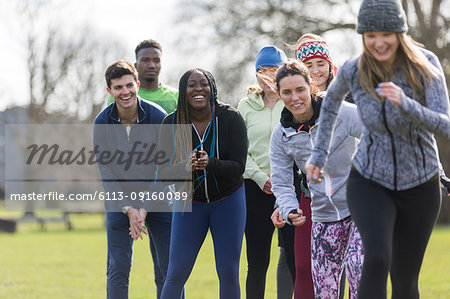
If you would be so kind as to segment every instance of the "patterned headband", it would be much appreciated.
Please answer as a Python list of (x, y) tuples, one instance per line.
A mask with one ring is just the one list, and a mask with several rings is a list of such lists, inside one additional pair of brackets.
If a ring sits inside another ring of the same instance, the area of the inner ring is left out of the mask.
[(320, 58), (325, 60), (333, 66), (335, 66), (331, 58), (329, 49), (326, 43), (322, 41), (310, 41), (304, 43), (300, 45), (296, 52), (297, 59), (304, 63), (311, 59), (316, 58)]

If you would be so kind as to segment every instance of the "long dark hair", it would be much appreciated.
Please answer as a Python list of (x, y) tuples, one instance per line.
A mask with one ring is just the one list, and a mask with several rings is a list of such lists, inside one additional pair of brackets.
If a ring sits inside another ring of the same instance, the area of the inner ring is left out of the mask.
[(304, 79), (307, 84), (312, 87), (311, 93), (312, 99), (315, 99), (318, 90), (312, 81), (311, 77), (305, 64), (300, 61), (296, 60), (290, 60), (287, 62), (282, 63), (278, 70), (276, 74), (276, 86), (279, 92), (280, 90), (280, 86), (279, 84), (282, 79), (288, 76), (301, 75)]
[[(189, 113), (189, 106), (187, 98), (187, 84), (189, 77), (193, 72), (198, 71), (202, 73), (207, 78), (211, 92), (210, 104), (211, 110), (211, 122), (206, 137), (210, 133), (212, 136), (211, 147), (208, 154), (212, 157), (215, 157), (216, 133), (216, 118), (217, 90), (215, 79), (211, 73), (200, 68), (194, 68), (196, 69), (191, 69), (185, 72), (180, 79), (179, 84), (179, 92), (177, 108), (175, 111), (172, 124), (191, 124)], [(192, 144), (186, 139), (191, 136), (191, 130), (190, 126), (184, 126), (179, 126), (174, 130), (172, 130), (172, 134), (174, 147), (174, 155), (173, 159), (174, 163), (185, 162), (190, 156), (193, 150), (192, 148), (187, 148), (185, 144)]]

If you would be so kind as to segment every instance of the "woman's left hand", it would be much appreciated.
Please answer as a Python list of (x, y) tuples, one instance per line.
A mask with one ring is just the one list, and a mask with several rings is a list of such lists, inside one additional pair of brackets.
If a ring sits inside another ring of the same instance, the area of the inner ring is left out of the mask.
[(383, 82), (378, 84), (378, 88), (374, 89), (380, 97), (384, 97), (385, 98), (394, 104), (399, 105), (401, 104), (403, 93), (402, 89), (396, 85), (392, 82)]
[(209, 157), (206, 151), (200, 150), (198, 150), (198, 157), (194, 163), (195, 170), (201, 170), (206, 169), (207, 166), (209, 161)]

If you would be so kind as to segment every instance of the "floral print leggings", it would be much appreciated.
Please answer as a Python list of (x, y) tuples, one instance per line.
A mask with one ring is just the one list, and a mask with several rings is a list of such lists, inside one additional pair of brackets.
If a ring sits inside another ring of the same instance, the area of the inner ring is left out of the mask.
[(345, 265), (347, 278), (349, 282), (350, 294), (351, 299), (358, 297), (358, 288), (362, 270), (363, 260), (363, 248), (361, 238), (353, 219), (350, 216), (342, 220), (334, 222), (313, 222), (312, 227), (311, 257), (312, 263), (312, 270), (315, 298), (326, 299), (330, 299), (339, 298), (339, 285), (342, 273)]

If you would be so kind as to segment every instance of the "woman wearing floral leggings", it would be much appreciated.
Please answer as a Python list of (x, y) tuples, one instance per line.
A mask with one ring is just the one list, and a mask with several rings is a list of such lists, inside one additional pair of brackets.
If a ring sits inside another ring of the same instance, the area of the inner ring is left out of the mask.
[[(359, 283), (363, 260), (362, 241), (348, 209), (346, 197), (346, 187), (352, 158), (357, 146), (358, 138), (361, 134), (361, 124), (354, 105), (346, 102), (341, 108), (338, 118), (338, 124), (334, 132), (333, 142), (330, 149), (330, 157), (322, 175), (322, 180), (317, 183), (308, 183), (311, 194), (311, 215), (312, 221), (311, 250), (312, 270), (315, 298), (339, 298), (342, 271), (345, 267), (349, 282), (351, 298), (357, 298)], [(296, 61), (285, 63), (277, 70), (276, 80), (278, 91), (285, 107), (282, 112), (281, 121), (272, 134), (270, 155), (272, 186), (272, 190), (280, 209), (280, 216), (289, 224), (299, 226), (305, 224), (306, 218), (297, 201), (293, 184), (292, 173), (288, 171), (294, 163), (305, 173), (304, 167), (311, 152), (318, 129), (317, 120), (319, 116), (321, 103), (321, 98), (310, 92), (313, 87), (307, 68), (303, 63)], [(305, 199), (301, 198), (300, 206)]]

